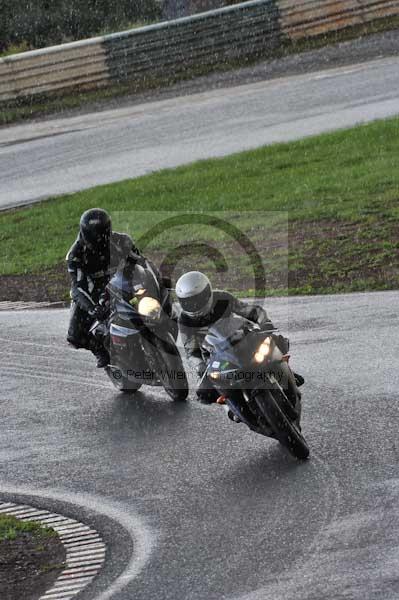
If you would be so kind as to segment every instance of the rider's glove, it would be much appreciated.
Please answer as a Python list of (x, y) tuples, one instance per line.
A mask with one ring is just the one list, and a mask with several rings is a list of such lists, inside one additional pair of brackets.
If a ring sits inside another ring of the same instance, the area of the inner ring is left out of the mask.
[(106, 318), (108, 311), (106, 307), (102, 305), (97, 305), (90, 311), (90, 315), (96, 319), (100, 321), (102, 321)]
[(279, 336), (276, 336), (276, 342), (278, 347), (283, 354), (287, 354), (289, 352), (290, 342), (289, 344), (289, 339), (281, 335), (277, 335)]

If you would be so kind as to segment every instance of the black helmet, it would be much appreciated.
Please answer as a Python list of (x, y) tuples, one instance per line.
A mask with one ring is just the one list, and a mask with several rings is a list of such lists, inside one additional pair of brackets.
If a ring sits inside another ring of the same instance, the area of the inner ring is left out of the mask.
[(176, 294), (184, 312), (190, 316), (195, 317), (199, 317), (207, 315), (211, 310), (213, 299), (213, 293), (211, 284), (208, 278), (203, 273), (196, 271), (191, 271), (180, 277), (176, 284)]
[(86, 211), (82, 214), (80, 221), (80, 232), (83, 240), (90, 248), (97, 249), (103, 249), (108, 247), (111, 234), (111, 220), (107, 212), (99, 208), (94, 208)]

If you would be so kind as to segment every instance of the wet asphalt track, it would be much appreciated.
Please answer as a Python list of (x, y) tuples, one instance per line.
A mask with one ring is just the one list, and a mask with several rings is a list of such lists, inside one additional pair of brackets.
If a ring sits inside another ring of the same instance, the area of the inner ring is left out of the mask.
[[(311, 447), (312, 459), (303, 465), (290, 458), (276, 443), (251, 433), (243, 426), (229, 422), (220, 407), (203, 407), (190, 400), (186, 405), (174, 405), (159, 391), (149, 390), (130, 398), (113, 391), (105, 376), (94, 368), (92, 356), (68, 348), (63, 341), (68, 314), (64, 310), (0, 313), (1, 367), (0, 489), (35, 495), (35, 502), (94, 523), (109, 544), (107, 566), (94, 587), (80, 597), (120, 600), (344, 600), (391, 600), (399, 598), (398, 353), (399, 321), (398, 314), (399, 292), (307, 298), (272, 299), (266, 303), (275, 322), (291, 336), (293, 366), (305, 376), (303, 429)], [(111, 594), (101, 594), (120, 575)]]
[(275, 142), (287, 141), (376, 119), (399, 114), (399, 56), (390, 56), (365, 63), (348, 65), (287, 77), (202, 92), (195, 94), (86, 114), (18, 125), (0, 129), (0, 209), (127, 178), (209, 157), (221, 156)]

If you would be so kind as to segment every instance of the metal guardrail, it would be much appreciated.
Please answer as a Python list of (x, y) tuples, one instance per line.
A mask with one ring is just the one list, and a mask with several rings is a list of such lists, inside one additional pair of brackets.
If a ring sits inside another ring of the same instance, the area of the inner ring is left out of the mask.
[(169, 22), (141, 30), (135, 30), (104, 39), (107, 50), (107, 62), (113, 81), (139, 80), (146, 77), (156, 78), (160, 77), (164, 78), (166, 74), (173, 77), (184, 72), (198, 68), (204, 69), (209, 66), (257, 54), (267, 53), (278, 46), (280, 42), (280, 27), (278, 11), (274, 0), (258, 0), (245, 3)]
[(280, 10), (282, 31), (292, 39), (298, 39), (325, 34), (345, 28), (363, 24), (387, 17), (399, 15), (399, 0), (301, 0), (278, 0)]
[(0, 59), (0, 103), (12, 102), (41, 95), (59, 94), (108, 86), (117, 83), (127, 83), (133, 87), (145, 85), (146, 81), (173, 79), (185, 73), (204, 71), (215, 65), (258, 56), (266, 56), (281, 45), (288, 39), (293, 41), (326, 33), (392, 16), (399, 15), (399, 0), (252, 0), (205, 13), (105, 36), (11, 56)]
[(95, 88), (109, 83), (109, 70), (106, 64), (106, 51), (104, 47), (102, 38), (93, 39), (19, 54), (0, 59), (0, 102), (41, 94), (48, 94), (69, 89), (74, 90), (80, 86), (86, 89)]

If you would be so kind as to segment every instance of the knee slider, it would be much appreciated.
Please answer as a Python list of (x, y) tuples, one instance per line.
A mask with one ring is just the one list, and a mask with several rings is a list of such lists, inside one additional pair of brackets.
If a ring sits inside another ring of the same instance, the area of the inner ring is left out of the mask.
[(81, 342), (81, 341), (76, 339), (69, 336), (66, 339), (68, 344), (75, 348), (76, 349), (82, 348), (84, 347)]

